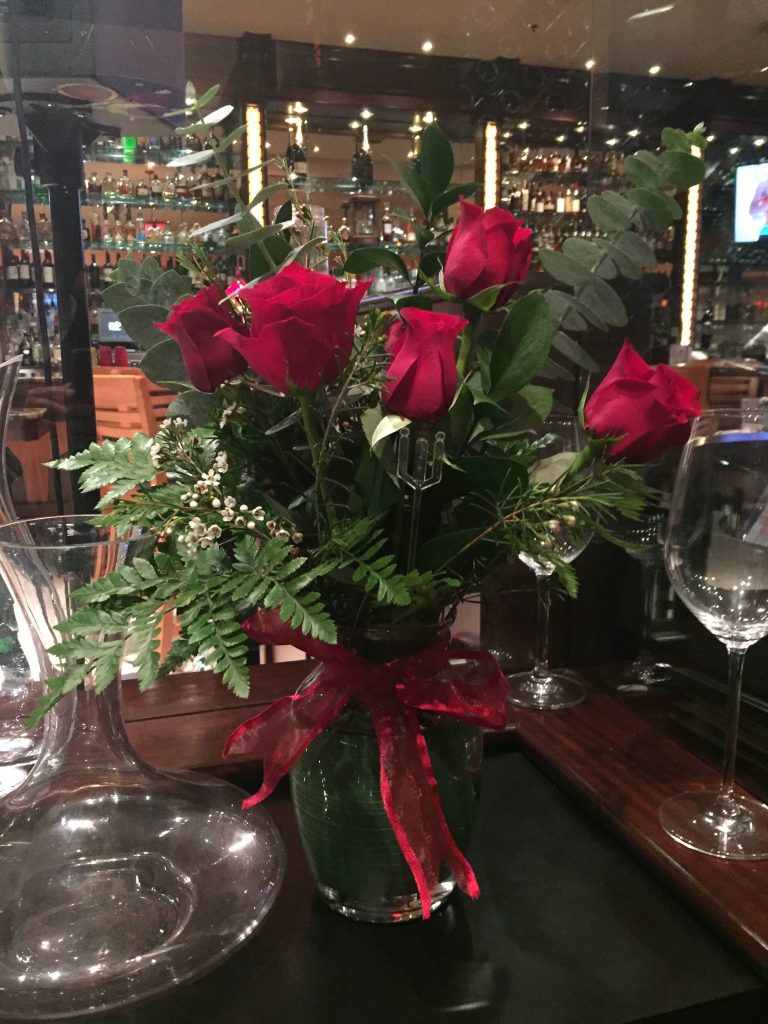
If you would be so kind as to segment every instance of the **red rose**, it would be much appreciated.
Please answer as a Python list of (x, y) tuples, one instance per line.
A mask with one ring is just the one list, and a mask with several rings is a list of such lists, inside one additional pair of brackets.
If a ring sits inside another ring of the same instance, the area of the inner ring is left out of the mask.
[(467, 324), (465, 319), (452, 315), (435, 313), (414, 307), (406, 307), (400, 310), (400, 319), (390, 328), (386, 349), (394, 357), (386, 373), (390, 379), (382, 391), (382, 405), (389, 411), (411, 419), (434, 421), (442, 419), (449, 409), (457, 390), (456, 339)]
[(315, 391), (320, 384), (333, 382), (349, 360), (352, 350), (355, 321), (359, 304), (371, 282), (360, 283), (350, 288), (337, 278), (307, 269), (293, 262), (276, 275), (253, 287), (241, 289), (237, 296), (251, 308), (251, 335), (243, 335), (230, 328), (219, 333), (218, 337), (233, 346), (257, 374), (282, 393), (289, 393), (292, 388), (304, 391)]
[(245, 329), (232, 314), (228, 304), (219, 305), (222, 296), (216, 285), (212, 284), (193, 295), (174, 305), (168, 319), (155, 325), (176, 340), (180, 348), (183, 360), (192, 385), (201, 392), (212, 392), (226, 381), (241, 374), (246, 366), (245, 360), (229, 344), (216, 337), (217, 333), (225, 327), (236, 333)]
[(625, 458), (632, 462), (645, 463), (667, 449), (685, 443), (690, 435), (690, 420), (702, 412), (698, 390), (691, 382), (666, 365), (650, 366), (640, 357), (629, 341), (625, 342), (613, 366), (587, 402), (585, 409), (585, 420), (587, 428), (598, 437), (616, 436), (618, 440), (610, 447), (610, 457), (614, 459)]
[(448, 245), (443, 277), (445, 290), (453, 295), (467, 299), (492, 286), (507, 285), (498, 295), (495, 305), (502, 305), (510, 298), (517, 284), (526, 277), (532, 260), (533, 233), (510, 213), (497, 207), (484, 211), (481, 207), (462, 198), (460, 219), (452, 234)]

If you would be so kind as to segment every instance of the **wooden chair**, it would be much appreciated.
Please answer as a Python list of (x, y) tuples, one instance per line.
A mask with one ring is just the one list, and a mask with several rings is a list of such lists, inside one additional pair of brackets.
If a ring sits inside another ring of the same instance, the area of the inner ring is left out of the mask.
[[(93, 376), (97, 439), (100, 443), (106, 439), (114, 440), (123, 437), (132, 437), (139, 432), (152, 436), (156, 434), (160, 422), (165, 418), (169, 404), (175, 396), (173, 392), (167, 391), (150, 382), (140, 369), (133, 368), (94, 367)], [(164, 615), (161, 627), (159, 650), (162, 658), (166, 655), (178, 631), (174, 612)]]
[(708, 399), (707, 405), (711, 408), (740, 408), (742, 398), (756, 398), (759, 393), (760, 379), (755, 375), (749, 375), (729, 376), (710, 376)]
[(709, 360), (693, 360), (686, 363), (676, 364), (671, 368), (692, 382), (698, 389), (702, 407), (707, 407), (709, 403), (709, 397), (710, 375), (711, 364)]
[(160, 422), (165, 418), (169, 404), (175, 396), (173, 392), (165, 390), (154, 384), (137, 368), (123, 368), (95, 367), (93, 371), (94, 394), (96, 417), (97, 441), (134, 436), (138, 431), (154, 436)]

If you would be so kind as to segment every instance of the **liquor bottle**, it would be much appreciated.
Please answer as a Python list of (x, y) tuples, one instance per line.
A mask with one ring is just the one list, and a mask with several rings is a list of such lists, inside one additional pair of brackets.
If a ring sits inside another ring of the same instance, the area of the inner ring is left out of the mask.
[(102, 178), (101, 182), (102, 188), (102, 194), (107, 195), (114, 195), (116, 191), (116, 183), (114, 177), (109, 170), (107, 171)]
[(156, 171), (150, 181), (150, 190), (151, 198), (156, 201), (162, 199), (163, 184)]
[(572, 198), (572, 213), (578, 216), (581, 212), (581, 193), (578, 186), (574, 186)]
[(113, 243), (116, 247), (120, 247), (124, 244), (125, 238), (121, 221), (116, 218), (113, 236)]
[(46, 248), (44, 253), (44, 257), (42, 263), (42, 268), (43, 286), (52, 288), (55, 283), (55, 271), (50, 250)]
[(554, 213), (556, 209), (556, 206), (553, 195), (552, 190), (548, 190), (545, 197), (544, 206), (544, 212), (548, 214)]
[(568, 186), (565, 193), (564, 208), (564, 212), (569, 215), (573, 215), (573, 189), (569, 186)]
[(89, 246), (91, 241), (90, 230), (86, 224), (84, 219), (81, 220), (82, 241), (84, 246)]
[(294, 124), (289, 125), (289, 143), (284, 157), (295, 182), (305, 182), (308, 175), (308, 164), (303, 142), (303, 131), (301, 118), (296, 116)]
[(189, 198), (189, 181), (182, 171), (179, 171), (174, 178), (175, 194), (178, 199), (184, 199)]
[(101, 279), (102, 281), (102, 287), (106, 287), (110, 284), (114, 270), (114, 267), (111, 261), (111, 255), (107, 251), (104, 265), (102, 269)]
[(106, 206), (103, 209), (103, 214), (101, 230), (101, 244), (106, 247), (112, 244), (113, 240), (112, 231)]
[(175, 238), (174, 233), (169, 223), (166, 223), (162, 238), (163, 245), (171, 246), (175, 244), (176, 239)]
[(22, 251), (21, 259), (19, 263), (19, 282), (22, 287), (30, 284), (32, 280), (32, 271), (30, 258), (26, 250)]
[(31, 242), (31, 238), (28, 218), (26, 212), (23, 212), (22, 221), (18, 231), (18, 241), (19, 247), (23, 249), (29, 246)]
[(51, 225), (45, 213), (41, 211), (37, 223), (38, 241), (44, 244), (48, 244), (52, 242), (52, 232)]
[(411, 219), (408, 223), (406, 233), (406, 239), (405, 239), (407, 243), (415, 243), (417, 240), (416, 232), (415, 231), (413, 218), (414, 216), (413, 211), (411, 211)]
[(88, 269), (88, 275), (89, 287), (91, 291), (96, 291), (100, 290), (102, 282), (100, 269), (96, 259), (96, 255), (94, 252), (91, 257), (91, 262)]
[(536, 213), (544, 213), (545, 209), (545, 196), (544, 191), (541, 186), (536, 196), (535, 202), (534, 209)]
[(97, 172), (93, 171), (88, 177), (87, 186), (87, 193), (90, 198), (98, 200), (98, 199), (102, 194), (102, 182)]
[(368, 189), (373, 183), (373, 164), (368, 133), (368, 124), (364, 121), (359, 135), (357, 135), (357, 146), (352, 158), (352, 177), (356, 180), (359, 187)]
[(19, 260), (13, 250), (7, 250), (5, 254), (5, 278), (10, 284), (12, 288), (17, 286), (19, 281)]
[(137, 184), (136, 189), (136, 199), (149, 199), (151, 193), (150, 186), (149, 172), (147, 172), (146, 176), (141, 179)]
[(94, 211), (91, 217), (90, 226), (90, 239), (92, 244), (101, 242), (102, 234), (101, 223), (97, 211)]
[(557, 193), (556, 200), (555, 208), (557, 213), (561, 214), (566, 212), (566, 197), (560, 188)]
[(213, 199), (212, 177), (206, 170), (201, 174), (200, 183), (201, 187), (199, 191), (200, 198), (207, 201)]
[(33, 332), (31, 338), (30, 352), (31, 362), (32, 366), (41, 366), (43, 362), (43, 347), (39, 336)]
[(382, 241), (386, 243), (390, 243), (393, 241), (394, 233), (394, 226), (391, 215), (389, 206), (385, 205), (382, 217), (381, 226), (381, 233)]
[(135, 222), (135, 239), (138, 244), (143, 244), (147, 241), (145, 221), (143, 214), (143, 210), (139, 207)]
[(347, 242), (351, 237), (351, 231), (345, 214), (342, 219), (338, 232), (339, 237), (342, 242)]
[(135, 224), (129, 216), (126, 222), (125, 229), (125, 240), (131, 244), (135, 243), (137, 239), (137, 229)]
[(134, 186), (128, 172), (128, 168), (123, 168), (121, 176), (117, 184), (117, 194), (124, 197), (132, 197), (135, 193)]
[(521, 183), (520, 188), (520, 208), (521, 212), (530, 212), (530, 200), (531, 194), (528, 181), (524, 179)]
[(169, 174), (166, 177), (163, 183), (162, 193), (162, 199), (166, 202), (172, 202), (176, 197), (176, 188), (174, 182), (173, 176)]
[(182, 221), (179, 225), (179, 228), (176, 235), (176, 242), (180, 245), (184, 245), (188, 243), (189, 239), (189, 229), (186, 221)]

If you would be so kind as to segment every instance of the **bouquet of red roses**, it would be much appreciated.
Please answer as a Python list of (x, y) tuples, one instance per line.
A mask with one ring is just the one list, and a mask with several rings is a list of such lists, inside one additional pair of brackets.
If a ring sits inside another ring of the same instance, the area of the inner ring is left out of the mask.
[[(424, 131), (420, 169), (400, 167), (404, 184), (422, 211), (415, 276), (394, 247), (352, 250), (312, 235), (312, 215), (289, 175), (268, 194), (283, 190), (286, 198), (272, 225), (260, 224), (244, 201), (235, 190), (241, 219), (231, 247), (247, 252), (252, 281), (229, 293), (200, 248), (192, 261), (205, 286), (189, 295), (189, 278), (159, 268), (154, 258), (121, 261), (105, 298), (146, 352), (143, 365), (148, 376), (179, 393), (157, 435), (103, 443), (62, 461), (60, 467), (79, 471), (82, 489), (103, 489), (101, 522), (121, 530), (141, 526), (156, 537), (152, 553), (80, 592), (80, 611), (58, 627), (67, 639), (52, 652), (66, 658), (60, 678), (51, 682), (48, 706), (90, 672), (119, 660), (121, 639), (95, 647), (87, 638), (127, 629), (127, 642), (142, 650), (136, 663), (142, 688), (198, 655), (239, 695), (248, 694), (247, 634), (263, 642), (293, 642), (324, 655), (356, 629), (439, 623), (498, 561), (523, 552), (551, 560), (570, 594), (577, 586), (572, 569), (548, 546), (552, 521), (565, 520), (605, 537), (615, 516), (640, 514), (647, 490), (626, 459), (644, 459), (683, 434), (694, 405), (686, 383), (666, 369), (653, 371), (628, 349), (587, 405), (586, 447), (558, 474), (533, 474), (542, 444), (530, 433), (554, 408), (550, 380), (564, 372), (553, 351), (591, 369), (594, 362), (570, 333), (626, 324), (626, 312), (609, 280), (619, 275), (638, 276), (654, 255), (635, 228), (663, 230), (681, 211), (670, 192), (700, 180), (702, 165), (690, 149), (705, 146), (699, 133), (668, 132), (662, 154), (638, 154), (626, 161), (636, 187), (590, 197), (589, 210), (601, 233), (592, 241), (571, 238), (559, 252), (541, 251), (540, 260), (558, 286), (545, 290), (522, 289), (531, 264), (534, 233), (504, 209), (483, 210), (467, 198), (476, 187), (453, 184), (453, 151), (438, 124)], [(360, 277), (379, 264), (402, 274), (404, 290), (389, 310), (364, 307), (369, 282)], [(487, 704), (472, 710), (459, 692), (445, 710), (498, 725), (504, 690), (492, 674)], [(162, 663), (156, 653), (161, 618), (174, 610), (180, 633)], [(356, 691), (340, 656), (338, 697), (323, 709), (324, 722)], [(216, 117), (195, 110), (205, 159), (223, 146), (209, 130)], [(444, 215), (458, 201), (461, 213), (452, 233), (445, 230)], [(377, 694), (403, 689), (395, 676), (383, 674)], [(336, 274), (312, 268), (332, 255), (338, 249)], [(284, 770), (312, 737), (310, 729), (281, 764)], [(435, 695), (421, 691), (408, 707), (434, 706)]]

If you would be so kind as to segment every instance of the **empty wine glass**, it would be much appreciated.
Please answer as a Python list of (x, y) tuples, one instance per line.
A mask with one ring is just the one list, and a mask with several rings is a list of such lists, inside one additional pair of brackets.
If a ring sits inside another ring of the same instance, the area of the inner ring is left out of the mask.
[(644, 514), (636, 520), (628, 521), (621, 531), (622, 538), (638, 547), (627, 551), (631, 557), (640, 563), (642, 575), (643, 603), (643, 617), (640, 647), (633, 662), (626, 671), (625, 678), (628, 683), (650, 686), (668, 682), (672, 676), (672, 668), (669, 664), (656, 660), (651, 645), (655, 595), (658, 577), (664, 563), (662, 546), (666, 527), (666, 516), (664, 512), (652, 511)]
[(734, 791), (734, 776), (743, 668), (747, 649), (768, 632), (768, 413), (733, 410), (708, 410), (694, 422), (691, 438), (685, 450), (674, 489), (665, 553), (669, 578), (684, 604), (727, 647), (729, 667), (724, 753), (720, 788), (692, 790), (666, 800), (660, 808), (661, 823), (668, 834), (686, 846), (704, 853), (730, 859), (768, 859), (768, 806)]
[[(562, 520), (552, 520), (548, 527), (548, 537), (542, 542), (541, 553), (537, 558), (523, 552), (519, 556), (522, 562), (535, 572), (536, 579), (538, 615), (534, 670), (509, 676), (509, 701), (515, 705), (543, 710), (554, 710), (567, 708), (582, 702), (586, 692), (583, 684), (574, 673), (564, 670), (552, 671), (549, 666), (549, 622), (551, 603), (551, 585), (556, 566), (546, 555), (553, 555), (560, 561), (570, 563), (584, 550), (591, 538), (591, 533), (579, 527), (577, 523), (569, 523)], [(533, 476), (543, 483), (554, 483), (569, 467), (572, 460), (566, 457), (561, 460), (552, 457), (579, 452), (587, 441), (576, 417), (551, 416), (537, 432), (543, 443), (540, 450), (540, 468), (533, 467)]]

